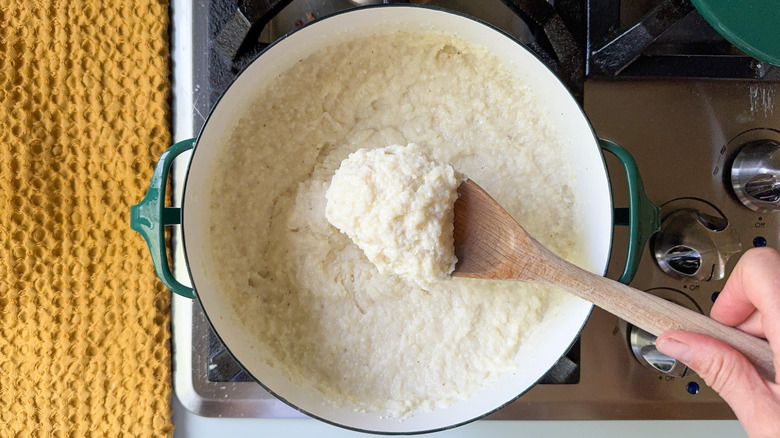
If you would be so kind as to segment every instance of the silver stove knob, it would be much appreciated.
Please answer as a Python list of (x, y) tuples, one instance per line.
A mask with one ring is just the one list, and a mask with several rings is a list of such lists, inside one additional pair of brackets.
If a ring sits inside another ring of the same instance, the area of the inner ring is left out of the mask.
[[(682, 377), (687, 373), (688, 369), (685, 364), (661, 353), (657, 350), (655, 344), (657, 337), (631, 324), (627, 324), (627, 330), (629, 346), (633, 354), (639, 363), (650, 369), (676, 377)], [(688, 295), (678, 290), (674, 289), (661, 287), (647, 290), (646, 293), (651, 294), (669, 301), (698, 313), (703, 313), (701, 307)]]
[(747, 207), (758, 212), (771, 212), (780, 211), (780, 142), (770, 139), (750, 141), (743, 146), (734, 159), (731, 170), (731, 183), (737, 198)]
[(647, 367), (672, 376), (679, 377), (684, 376), (687, 370), (687, 365), (661, 353), (655, 347), (656, 336), (653, 335), (635, 326), (631, 326), (629, 333), (629, 340), (632, 351), (636, 359), (643, 365)]
[(741, 251), (741, 244), (736, 233), (723, 216), (714, 212), (706, 213), (697, 209), (686, 208), (676, 210), (664, 217), (660, 231), (654, 235), (651, 241), (652, 253), (659, 267), (667, 274), (674, 278), (701, 281), (713, 281), (725, 278), (727, 259)]

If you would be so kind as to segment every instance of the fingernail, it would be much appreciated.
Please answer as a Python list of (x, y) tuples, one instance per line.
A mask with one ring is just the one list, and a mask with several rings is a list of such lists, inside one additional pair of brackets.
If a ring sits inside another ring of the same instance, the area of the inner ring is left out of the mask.
[(662, 342), (656, 345), (657, 350), (666, 355), (679, 360), (686, 364), (690, 364), (690, 362), (693, 358), (693, 350), (686, 344), (672, 338), (665, 338)]

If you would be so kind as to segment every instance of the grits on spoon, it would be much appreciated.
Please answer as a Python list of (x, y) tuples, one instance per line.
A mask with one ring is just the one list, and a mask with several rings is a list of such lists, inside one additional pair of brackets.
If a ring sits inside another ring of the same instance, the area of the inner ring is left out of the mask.
[(332, 179), (327, 194), (326, 214), (328, 221), (350, 237), (382, 274), (394, 273), (426, 289), (434, 282), (448, 278), (456, 263), (453, 246), (453, 207), (460, 178), (451, 165), (431, 158), (414, 143), (406, 146), (396, 145), (371, 150), (359, 149), (344, 160)]

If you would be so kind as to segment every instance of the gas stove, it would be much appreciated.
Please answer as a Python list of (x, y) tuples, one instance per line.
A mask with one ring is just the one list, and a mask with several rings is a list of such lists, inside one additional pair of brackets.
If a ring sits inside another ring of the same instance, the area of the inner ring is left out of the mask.
[[(582, 104), (597, 134), (627, 148), (637, 161), (650, 199), (661, 207), (662, 230), (649, 240), (632, 286), (707, 314), (740, 254), (752, 246), (780, 247), (780, 208), (777, 178), (780, 143), (780, 110), (773, 109), (780, 71), (746, 56), (720, 37), (685, 0), (643, 1), (593, 0), (556, 0), (553, 6), (543, 0), (416, 1), (473, 16), (506, 32), (533, 49)], [(486, 419), (491, 420), (562, 419), (734, 419), (729, 407), (690, 370), (654, 350), (652, 336), (596, 308), (576, 344), (532, 390)], [(195, 137), (214, 104), (240, 70), (270, 42), (312, 20), (371, 1), (304, 1), (173, 0), (174, 135), (177, 140)], [(174, 388), (183, 405), (201, 417), (295, 418), (304, 416), (266, 392), (232, 358), (211, 329), (198, 302), (173, 295)], [(625, 258), (627, 231), (617, 226), (608, 277), (619, 278)], [(626, 186), (618, 163), (607, 157), (616, 208), (627, 205)], [(189, 283), (179, 233), (173, 232), (173, 270), (180, 282)], [(179, 201), (188, 157), (184, 155), (174, 164), (174, 203)]]

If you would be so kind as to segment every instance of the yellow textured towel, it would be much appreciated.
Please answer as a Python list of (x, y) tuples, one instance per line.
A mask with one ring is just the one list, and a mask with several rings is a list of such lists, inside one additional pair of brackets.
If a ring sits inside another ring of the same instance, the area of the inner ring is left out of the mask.
[(170, 397), (169, 293), (156, 279), (142, 238), (129, 228), (129, 207), (142, 199), (156, 159), (169, 143), (169, 63), (167, 2), (156, 0), (113, 2), (93, 0), (43, 1), (1, 0), (0, 9), (0, 237), (0, 436), (162, 436), (171, 434)]

